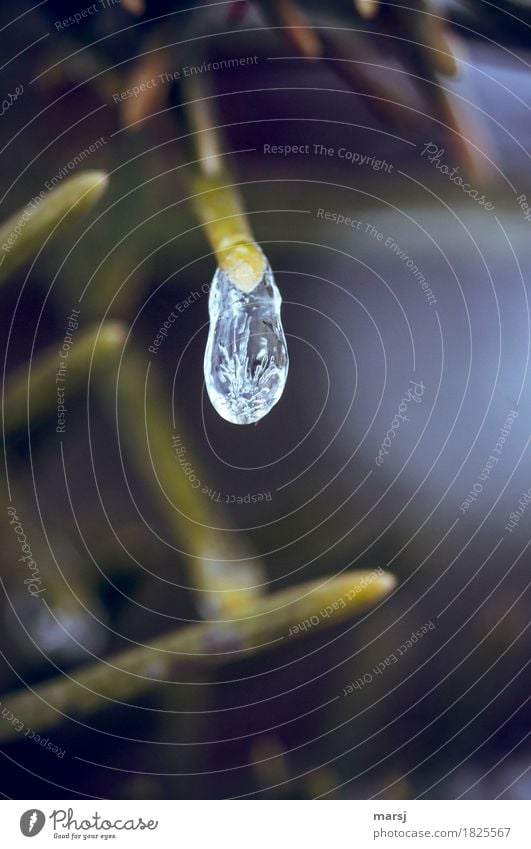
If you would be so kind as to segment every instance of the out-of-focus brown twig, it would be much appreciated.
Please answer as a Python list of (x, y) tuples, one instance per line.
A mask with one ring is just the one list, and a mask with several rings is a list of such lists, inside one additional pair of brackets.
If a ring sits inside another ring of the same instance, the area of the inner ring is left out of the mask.
[(354, 0), (354, 5), (358, 13), (364, 18), (369, 20), (373, 18), (378, 14), (379, 8), (379, 0)]
[(321, 40), (317, 31), (295, 0), (263, 0), (262, 5), (265, 13), (272, 26), (281, 28), (283, 36), (297, 54), (306, 58), (319, 58), (323, 53), (323, 48)]
[(171, 61), (171, 57), (167, 50), (154, 50), (154, 52), (149, 52), (137, 59), (126, 82), (125, 90), (133, 92), (135, 96), (130, 96), (121, 101), (119, 105), (121, 124), (131, 130), (138, 130), (144, 120), (156, 112), (162, 109), (167, 98), (170, 88), (168, 84)]
[(485, 158), (479, 155), (484, 139), (479, 136), (478, 128), (470, 121), (464, 122), (464, 118), (453, 101), (452, 93), (439, 81), (439, 75), (452, 76), (457, 73), (457, 60), (445, 36), (442, 22), (429, 12), (422, 0), (417, 0), (415, 9), (406, 11), (390, 9), (386, 16), (387, 26), (404, 39), (404, 46), (401, 53), (403, 63), (412, 75), (414, 83), (426, 106), (427, 113), (432, 115), (439, 123), (447, 141), (448, 147), (465, 171), (480, 182), (488, 172)]
[(335, 73), (354, 91), (362, 95), (366, 106), (376, 117), (395, 128), (404, 128), (416, 120), (411, 112), (403, 108), (404, 98), (400, 90), (390, 80), (389, 75), (384, 82), (378, 79), (371, 66), (381, 64), (377, 55), (369, 49), (358, 34), (349, 32), (348, 36), (322, 31), (321, 36), (324, 49), (324, 58), (332, 60)]
[(135, 16), (139, 16), (143, 15), (146, 9), (146, 0), (121, 0), (121, 6), (127, 11)]

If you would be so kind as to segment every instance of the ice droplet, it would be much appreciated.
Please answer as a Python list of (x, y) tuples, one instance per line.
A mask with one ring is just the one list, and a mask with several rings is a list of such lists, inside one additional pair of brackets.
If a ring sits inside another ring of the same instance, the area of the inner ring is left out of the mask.
[(209, 297), (210, 326), (204, 361), (204, 374), (207, 391), (212, 404), (221, 417), (235, 424), (250, 424), (263, 418), (280, 399), (286, 382), (289, 363), (286, 341), (280, 317), (282, 299), (268, 262), (261, 280), (248, 294), (234, 285), (226, 272), (218, 268), (212, 281)]

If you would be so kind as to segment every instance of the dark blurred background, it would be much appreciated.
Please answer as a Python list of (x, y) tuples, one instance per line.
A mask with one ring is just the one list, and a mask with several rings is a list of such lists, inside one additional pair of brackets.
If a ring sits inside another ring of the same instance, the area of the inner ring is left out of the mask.
[[(125, 357), (135, 349), (140, 418), (146, 373), (160, 382), (162, 407), (148, 400), (145, 416), (173, 421), (201, 483), (228, 501), (221, 519), (264, 564), (266, 593), (349, 569), (386, 569), (399, 579), (390, 597), (356, 619), (309, 632), (304, 639), (205, 671), (199, 667), (131, 702), (64, 719), (46, 734), (66, 752), (61, 759), (24, 738), (3, 744), (0, 791), (13, 798), (225, 798), (243, 795), (280, 798), (529, 798), (528, 587), (531, 510), (507, 527), (529, 487), (530, 227), (521, 196), (531, 197), (529, 7), (519, 4), (410, 4), (416, 14), (441, 17), (458, 66), (456, 75), (442, 74), (430, 31), (423, 52), (405, 11), (388, 2), (367, 19), (361, 3), (290, 4), (137, 2), (87, 4), (51, 0), (37, 5), (4, 1), (0, 11), (2, 96), (24, 89), (1, 117), (2, 220), (17, 212), (59, 174), (60, 182), (85, 168), (109, 172), (108, 190), (92, 210), (55, 235), (2, 285), (1, 329), (7, 379), (52, 345), (60, 348), (71, 309), (80, 309), (80, 329), (112, 319), (126, 323)], [(54, 407), (11, 430), (4, 443), (8, 486), (51, 592), (39, 615), (21, 582), (12, 530), (3, 520), (0, 694), (28, 687), (200, 619), (183, 551), (154, 485), (154, 468), (142, 471), (139, 419), (115, 402), (112, 371), (103, 369), (68, 392), (67, 432), (58, 439)], [(290, 372), (283, 399), (258, 426), (234, 427), (218, 417), (205, 396), (202, 370), (208, 318), (207, 298), (201, 288), (212, 279), (216, 261), (192, 211), (187, 180), (197, 154), (187, 121), (185, 68), (219, 63), (196, 73), (215, 106), (227, 163), (242, 192), (255, 236), (268, 256), (284, 299), (283, 320), (290, 351)], [(383, 673), (344, 696), (343, 689), (391, 657), (409, 636), (430, 621), (435, 626)], [(374, 461), (412, 380), (423, 387), (420, 403), (410, 403), (382, 464)], [(147, 350), (173, 307), (189, 300), (155, 356)], [(264, 153), (264, 145), (308, 145), (310, 153)], [(139, 96), (119, 96), (160, 74), (165, 80)], [(455, 168), (477, 193), (475, 200), (443, 172)], [(191, 487), (176, 462), (174, 475), (185, 499)], [(69, 164), (99, 139), (104, 139), (72, 169)], [(479, 481), (483, 488), (465, 509), (461, 506)], [(245, 504), (244, 496), (260, 492), (268, 499)], [(84, 9), (80, 23), (59, 24)], [(315, 155), (313, 145), (324, 145), (333, 155)], [(342, 148), (357, 154), (357, 163), (338, 154)], [(226, 67), (228, 58), (254, 61)], [(360, 225), (337, 224), (338, 214)]]

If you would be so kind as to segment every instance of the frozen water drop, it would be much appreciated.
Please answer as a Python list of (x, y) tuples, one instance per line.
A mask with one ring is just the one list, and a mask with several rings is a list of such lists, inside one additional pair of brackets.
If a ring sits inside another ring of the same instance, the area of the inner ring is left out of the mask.
[(210, 326), (204, 361), (204, 374), (207, 391), (212, 404), (221, 417), (235, 424), (250, 424), (263, 418), (280, 399), (286, 382), (289, 363), (286, 341), (280, 317), (282, 299), (269, 265), (266, 261), (264, 276), (248, 294), (235, 286), (226, 272), (218, 268), (212, 281), (209, 297)]

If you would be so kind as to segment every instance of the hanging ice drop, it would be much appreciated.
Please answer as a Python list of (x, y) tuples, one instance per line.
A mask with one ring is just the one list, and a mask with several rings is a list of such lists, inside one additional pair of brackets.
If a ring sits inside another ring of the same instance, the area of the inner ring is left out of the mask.
[(263, 418), (280, 399), (286, 382), (289, 362), (286, 341), (280, 317), (282, 299), (267, 260), (262, 280), (249, 292), (245, 292), (233, 284), (227, 272), (218, 268), (212, 281), (209, 297), (210, 326), (204, 361), (204, 374), (207, 391), (212, 404), (221, 417), (235, 424), (250, 424)]

